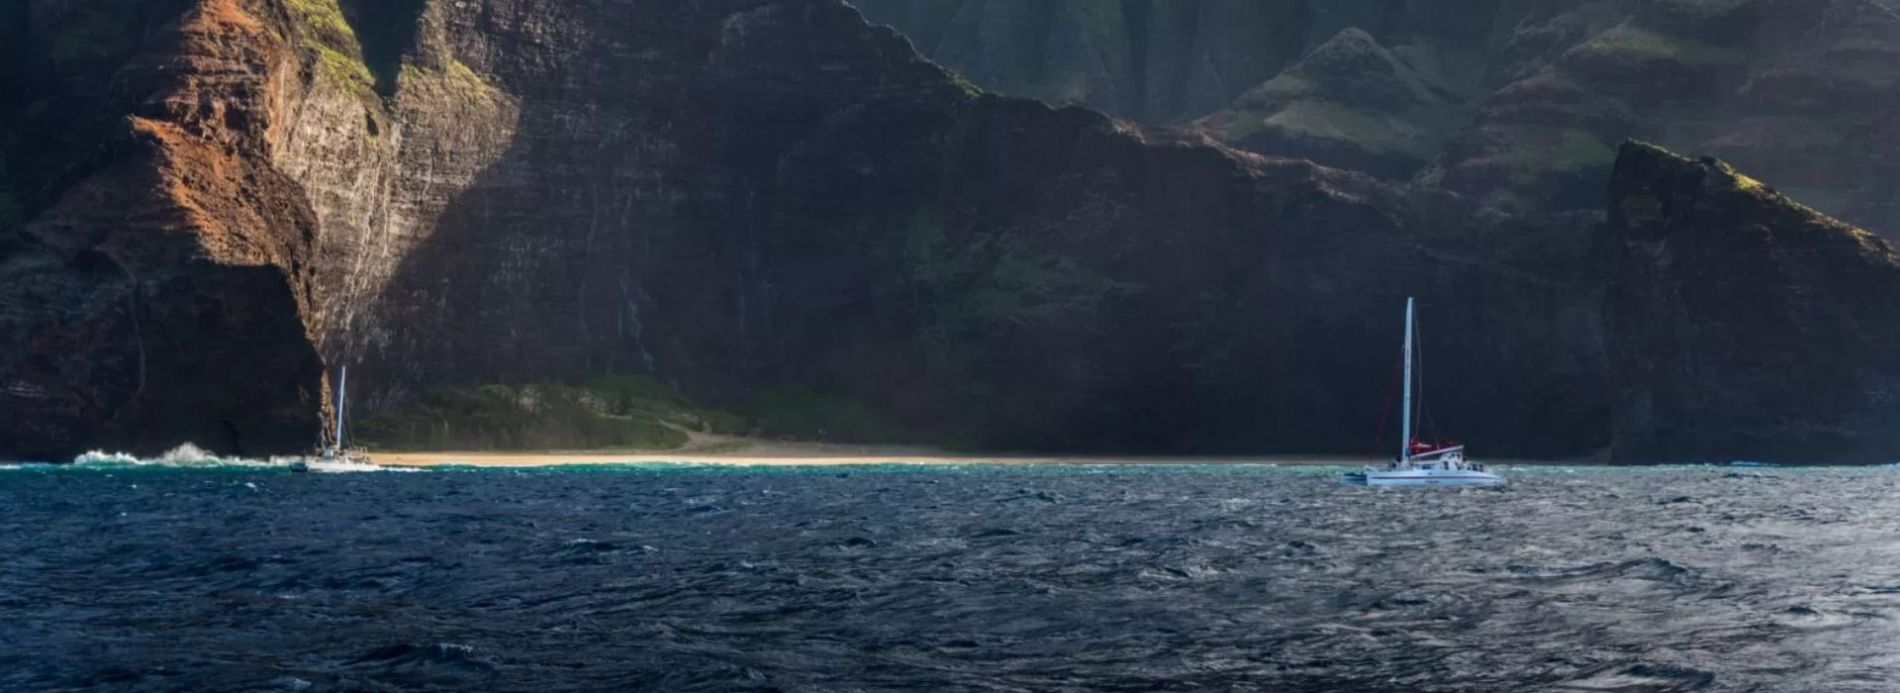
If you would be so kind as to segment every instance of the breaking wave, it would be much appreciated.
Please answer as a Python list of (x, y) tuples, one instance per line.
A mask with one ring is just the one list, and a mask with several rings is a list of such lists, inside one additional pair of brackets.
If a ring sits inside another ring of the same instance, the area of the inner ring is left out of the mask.
[[(127, 453), (96, 450), (80, 455), (73, 460), (74, 467), (136, 467), (151, 466), (192, 468), (215, 467), (260, 467), (273, 466), (275, 460), (257, 460), (221, 457), (194, 444), (187, 442), (155, 458), (141, 458)], [(289, 467), (294, 458), (282, 458), (280, 466)]]
[[(188, 441), (156, 457), (141, 457), (123, 452), (95, 450), (77, 456), (67, 465), (33, 462), (0, 464), (0, 471), (170, 469), (193, 470), (275, 470), (290, 471), (295, 464), (306, 459), (298, 456), (275, 456), (266, 458), (227, 457), (218, 455)], [(391, 471), (413, 471), (392, 469), (372, 464), (308, 460), (309, 471), (324, 473), (357, 473)]]

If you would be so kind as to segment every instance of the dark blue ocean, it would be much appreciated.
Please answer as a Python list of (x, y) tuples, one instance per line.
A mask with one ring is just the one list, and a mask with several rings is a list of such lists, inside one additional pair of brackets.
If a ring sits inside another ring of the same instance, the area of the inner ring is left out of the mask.
[(723, 468), (672, 466), (295, 474), (265, 465), (137, 465), (107, 460), (77, 466), (0, 469), (0, 691), (1238, 691), (1900, 691), (1900, 469), (1505, 468), (1511, 486), (1485, 490), (1340, 488), (1331, 469), (1218, 466)]

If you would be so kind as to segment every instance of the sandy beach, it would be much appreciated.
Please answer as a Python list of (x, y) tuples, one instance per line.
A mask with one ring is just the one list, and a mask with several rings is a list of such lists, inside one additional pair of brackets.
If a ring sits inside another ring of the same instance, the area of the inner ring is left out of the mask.
[(1261, 457), (1126, 456), (1122, 457), (958, 454), (928, 447), (872, 446), (755, 441), (727, 441), (719, 445), (692, 445), (677, 451), (418, 452), (372, 452), (373, 463), (388, 467), (473, 466), (477, 467), (516, 468), (587, 465), (668, 463), (743, 466), (837, 466), (901, 464), (932, 465), (1250, 464), (1301, 465), (1353, 465), (1372, 461), (1364, 458), (1311, 456)]
[[(927, 446), (867, 445), (772, 440), (689, 431), (690, 443), (674, 450), (617, 450), (494, 452), (456, 451), (371, 452), (372, 461), (379, 466), (417, 468), (452, 466), (511, 468), (600, 465), (655, 464), (685, 464), (745, 466), (960, 465), (1123, 465), (1216, 464), (1297, 466), (1321, 465), (1350, 466), (1385, 463), (1387, 459), (1350, 455), (1169, 456), (960, 453)], [(1493, 464), (1533, 465), (1602, 463), (1584, 460), (1550, 461), (1492, 459)]]

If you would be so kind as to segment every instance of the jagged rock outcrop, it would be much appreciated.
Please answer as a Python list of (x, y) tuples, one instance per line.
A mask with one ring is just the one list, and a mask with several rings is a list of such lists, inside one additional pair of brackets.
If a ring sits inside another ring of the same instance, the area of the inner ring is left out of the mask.
[(1688, 160), (1652, 146), (1634, 143), (1624, 146), (1615, 171), (1607, 236), (1613, 270), (1606, 301), (1607, 344), (1615, 383), (1615, 458), (1638, 462), (1756, 460), (1805, 463), (1891, 461), (1900, 447), (1900, 254), (1880, 238), (1809, 209), (1716, 159)]

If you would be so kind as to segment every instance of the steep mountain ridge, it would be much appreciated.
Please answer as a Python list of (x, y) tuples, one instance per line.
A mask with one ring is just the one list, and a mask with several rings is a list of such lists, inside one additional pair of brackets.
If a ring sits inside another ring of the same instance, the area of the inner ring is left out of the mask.
[[(1847, 220), (1891, 233), (1900, 140), (1893, 132), (1900, 96), (1893, 65), (1900, 61), (1900, 13), (1880, 0), (1514, 0), (1502, 2), (1411, 3), (1380, 0), (1211, 2), (1170, 5), (1203, 21), (1180, 42), (1147, 38), (1175, 33), (1153, 12), (1124, 10), (1122, 23), (1088, 32), (1065, 32), (1077, 7), (1145, 6), (1142, 2), (1065, 3), (1049, 0), (1010, 3), (861, 0), (867, 14), (916, 35), (919, 48), (988, 88), (1058, 102), (1079, 102), (1152, 123), (1184, 119), (1231, 144), (1264, 154), (1311, 158), (1321, 163), (1450, 190), (1515, 213), (1598, 208), (1618, 142), (1635, 136), (1681, 150), (1715, 153)], [(1137, 81), (1100, 67), (1128, 61), (1072, 57), (1140, 54), (1143, 64), (1210, 66), (1221, 80), (1176, 71), (1158, 82), (1192, 90), (1196, 97), (1159, 110), (1121, 98)], [(953, 7), (956, 14), (932, 14), (921, 9)], [(1045, 84), (1080, 85), (1078, 89), (1050, 90)], [(1208, 56), (1248, 55), (1232, 62)]]

